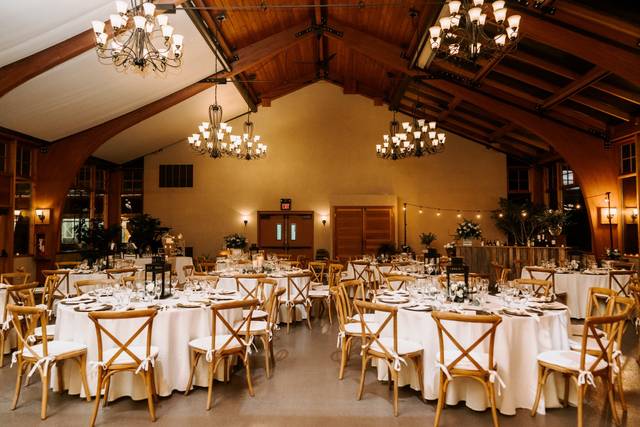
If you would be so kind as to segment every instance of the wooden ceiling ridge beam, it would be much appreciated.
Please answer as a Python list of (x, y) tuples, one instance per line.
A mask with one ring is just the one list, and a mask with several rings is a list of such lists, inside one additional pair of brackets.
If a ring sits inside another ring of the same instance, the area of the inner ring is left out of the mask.
[(513, 122), (509, 122), (499, 128), (489, 135), (489, 139), (492, 140), (496, 140), (504, 136), (516, 128), (516, 126)]
[(296, 37), (296, 34), (305, 31), (309, 26), (308, 22), (304, 22), (284, 30), (260, 40), (250, 45), (244, 47), (234, 52), (235, 56), (239, 59), (231, 64), (231, 71), (226, 73), (224, 77), (232, 77), (249, 69), (259, 65), (271, 59), (280, 53), (287, 49), (312, 36), (314, 32), (308, 32)]
[[(96, 43), (94, 29), (89, 29), (58, 43), (5, 66), (0, 69), (0, 97), (22, 84), (39, 75), (95, 47)], [(187, 0), (160, 0), (156, 4), (173, 4), (178, 5)], [(112, 30), (109, 19), (105, 23), (105, 32), (111, 36)], [(90, 27), (91, 22), (87, 22), (87, 27)]]
[(610, 71), (596, 65), (584, 75), (565, 86), (543, 101), (539, 106), (541, 110), (549, 109), (569, 98), (596, 82), (609, 75)]
[(526, 8), (517, 7), (515, 10), (522, 11), (525, 15), (522, 20), (521, 30), (524, 37), (529, 37), (543, 44), (549, 45), (590, 62), (616, 74), (625, 79), (636, 84), (640, 84), (640, 74), (637, 69), (638, 59), (638, 53), (630, 50), (575, 31), (541, 17), (538, 13)]
[(637, 134), (640, 134), (640, 115), (636, 115), (638, 116), (633, 117), (629, 122), (613, 126), (609, 130), (609, 134), (610, 140), (614, 142), (620, 140), (625, 139)]
[(412, 80), (410, 76), (404, 75), (398, 83), (391, 97), (389, 104), (389, 109), (393, 110), (397, 109), (399, 105), (401, 100), (402, 100), (407, 89), (410, 85)]

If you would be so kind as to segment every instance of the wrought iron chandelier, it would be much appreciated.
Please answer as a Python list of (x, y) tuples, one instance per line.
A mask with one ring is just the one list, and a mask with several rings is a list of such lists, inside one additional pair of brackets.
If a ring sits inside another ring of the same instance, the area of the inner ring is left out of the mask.
[(250, 110), (247, 114), (247, 119), (243, 125), (243, 132), (242, 136), (231, 135), (232, 142), (231, 151), (236, 158), (247, 160), (253, 160), (260, 159), (266, 156), (268, 146), (260, 142), (261, 139), (260, 135), (254, 134), (254, 124), (250, 118)]
[(190, 147), (197, 153), (202, 155), (206, 154), (215, 159), (228, 156), (232, 156), (234, 152), (232, 148), (235, 136), (231, 135), (233, 127), (222, 121), (223, 110), (221, 105), (218, 104), (217, 95), (217, 83), (214, 87), (214, 103), (208, 107), (209, 122), (202, 122), (198, 127), (199, 133), (195, 133), (187, 138)]
[[(429, 28), (431, 48), (440, 56), (447, 57), (451, 56), (460, 57), (474, 61), (482, 55), (490, 57), (497, 53), (510, 51), (517, 45), (521, 15), (512, 15), (507, 18), (507, 9), (503, 0), (493, 1), (490, 5), (483, 0), (452, 0), (447, 3), (449, 15), (440, 18), (439, 24)], [(487, 27), (491, 27), (490, 35), (487, 31)]]
[(132, 66), (142, 71), (150, 68), (155, 71), (164, 72), (169, 67), (175, 68), (180, 66), (182, 61), (183, 35), (173, 33), (174, 29), (168, 22), (168, 16), (164, 14), (155, 15), (156, 5), (149, 1), (137, 0), (130, 0), (130, 9), (126, 1), (116, 1), (117, 14), (110, 14), (110, 22), (113, 32), (111, 40), (105, 30), (105, 21), (92, 21), (92, 25), (96, 38), (96, 49), (99, 59), (110, 60), (117, 68), (126, 69)]
[(419, 157), (436, 154), (442, 152), (444, 148), (446, 140), (446, 134), (439, 130), (435, 121), (428, 122), (424, 119), (418, 119), (414, 117), (413, 122), (403, 122), (401, 125), (396, 119), (396, 111), (394, 111), (392, 120), (389, 127), (389, 134), (383, 135), (383, 144), (376, 144), (376, 151), (377, 157), (384, 159), (396, 160), (411, 157)]

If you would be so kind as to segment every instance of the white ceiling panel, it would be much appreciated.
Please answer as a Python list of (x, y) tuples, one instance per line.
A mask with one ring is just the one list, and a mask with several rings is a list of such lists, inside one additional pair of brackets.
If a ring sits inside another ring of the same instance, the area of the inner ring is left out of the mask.
[[(188, 151), (186, 137), (197, 131), (197, 125), (203, 121), (208, 121), (208, 106), (213, 103), (213, 87), (184, 101), (122, 132), (102, 145), (93, 155), (97, 157), (117, 163), (124, 163), (174, 143), (183, 143)], [(233, 84), (229, 83), (218, 87), (218, 102), (223, 108), (223, 120), (228, 120), (248, 110), (246, 103)]]
[(0, 126), (50, 141), (70, 135), (119, 116), (177, 91), (213, 73), (213, 54), (184, 11), (170, 16), (170, 23), (176, 28), (176, 32), (184, 35), (184, 54), (182, 67), (159, 74), (151, 72), (143, 74), (134, 71), (120, 72), (112, 65), (100, 63), (94, 50), (90, 50), (32, 79), (0, 98)]
[(11, 63), (42, 50), (83, 32), (91, 27), (91, 20), (107, 20), (110, 13), (115, 13), (115, 2), (110, 0), (4, 0), (0, 2), (0, 67)]

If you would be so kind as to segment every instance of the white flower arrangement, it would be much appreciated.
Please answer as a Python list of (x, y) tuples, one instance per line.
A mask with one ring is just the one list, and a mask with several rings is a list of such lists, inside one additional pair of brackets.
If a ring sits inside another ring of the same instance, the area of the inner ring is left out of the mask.
[(467, 239), (480, 238), (482, 235), (481, 229), (479, 224), (467, 219), (463, 219), (462, 223), (459, 223), (456, 229), (456, 233), (459, 238), (463, 239)]
[(224, 237), (226, 248), (231, 249), (243, 249), (247, 246), (247, 241), (246, 237), (240, 234), (236, 233), (234, 234), (228, 235)]
[(465, 282), (451, 282), (449, 285), (449, 292), (450, 296), (454, 301), (459, 302), (463, 302), (466, 295), (468, 291), (467, 286)]

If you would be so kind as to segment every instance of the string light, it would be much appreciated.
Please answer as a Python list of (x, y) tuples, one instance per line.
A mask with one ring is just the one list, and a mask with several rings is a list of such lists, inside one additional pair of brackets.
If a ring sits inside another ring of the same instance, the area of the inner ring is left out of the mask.
[(421, 209), (419, 209), (419, 214), (422, 214), (423, 212), (423, 210)]
[(476, 218), (479, 219), (481, 218), (481, 215), (479, 210), (476, 214)]
[(458, 210), (457, 216), (456, 214), (457, 218), (461, 218), (462, 216), (462, 215)]
[(425, 212), (430, 210), (435, 212), (436, 217), (441, 217), (443, 213), (450, 212), (455, 212), (457, 218), (462, 218), (466, 216), (470, 217), (473, 216), (477, 219), (481, 219), (485, 213), (488, 214), (494, 214), (501, 218), (505, 215), (501, 211), (494, 209), (468, 209), (450, 208), (433, 206), (429, 206), (407, 202), (402, 204), (402, 210), (406, 212), (408, 207), (413, 207), (417, 209), (419, 214), (424, 214)]
[(436, 216), (439, 216), (437, 217), (441, 216), (441, 213), (439, 209), (436, 213)]

